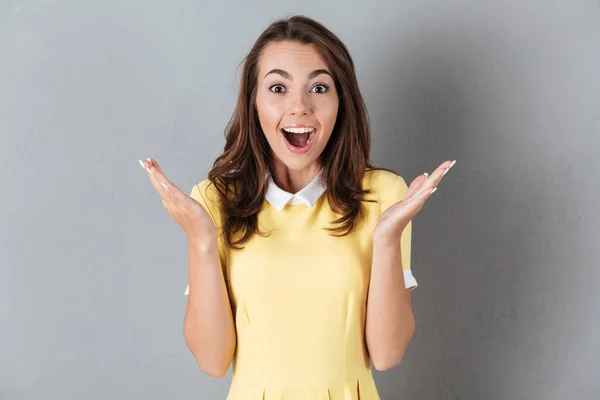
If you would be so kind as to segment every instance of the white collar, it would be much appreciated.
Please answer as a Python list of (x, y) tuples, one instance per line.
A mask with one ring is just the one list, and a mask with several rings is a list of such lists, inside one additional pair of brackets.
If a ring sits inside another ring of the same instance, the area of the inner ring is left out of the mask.
[(326, 190), (326, 186), (322, 182), (321, 175), (322, 177), (323, 167), (320, 172), (316, 175), (310, 183), (298, 192), (294, 194), (285, 191), (279, 187), (277, 185), (273, 180), (271, 175), (267, 172), (265, 179), (267, 179), (267, 191), (265, 195), (266, 200), (275, 208), (280, 212), (289, 203), (290, 205), (303, 203), (312, 208), (312, 207)]

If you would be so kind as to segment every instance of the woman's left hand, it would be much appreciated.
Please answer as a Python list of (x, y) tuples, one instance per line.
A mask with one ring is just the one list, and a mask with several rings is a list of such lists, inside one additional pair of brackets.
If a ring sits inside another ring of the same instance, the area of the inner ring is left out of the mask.
[(428, 198), (437, 187), (443, 176), (456, 162), (448, 160), (441, 164), (431, 175), (427, 176), (423, 174), (414, 179), (409, 186), (405, 197), (400, 201), (392, 205), (380, 216), (376, 227), (374, 231), (374, 239), (380, 242), (398, 243), (404, 229), (412, 219), (421, 209)]

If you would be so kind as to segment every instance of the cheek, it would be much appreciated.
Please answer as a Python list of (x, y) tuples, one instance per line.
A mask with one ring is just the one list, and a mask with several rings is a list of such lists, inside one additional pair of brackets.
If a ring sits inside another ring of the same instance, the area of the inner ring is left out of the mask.
[(259, 98), (257, 98), (257, 111), (260, 123), (263, 130), (267, 136), (273, 136), (279, 124), (282, 115), (281, 111), (277, 105), (264, 101), (261, 102)]
[(278, 98), (274, 96), (264, 95), (257, 95), (257, 99), (256, 101), (258, 110), (262, 110), (262, 114), (269, 115), (273, 115), (280, 114), (284, 105), (282, 101)]
[(318, 117), (321, 124), (328, 130), (332, 130), (335, 124), (338, 112), (338, 101), (330, 101), (323, 104), (318, 108)]

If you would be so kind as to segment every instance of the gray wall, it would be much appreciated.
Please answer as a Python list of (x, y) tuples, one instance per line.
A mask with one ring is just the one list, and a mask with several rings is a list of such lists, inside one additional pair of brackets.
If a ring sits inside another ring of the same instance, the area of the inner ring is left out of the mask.
[(418, 329), (401, 365), (387, 372), (374, 372), (382, 399), (597, 399), (600, 386), (595, 379), (600, 367), (600, 288), (598, 194), (600, 127), (600, 9), (597, 1), (381, 1), (367, 5), (358, 1), (255, 2), (163, 1), (0, 1), (0, 399), (224, 399), (232, 377), (212, 378), (199, 371), (182, 338), (188, 273), (185, 234), (168, 215), (137, 159), (155, 157), (171, 179), (184, 190), (203, 179), (223, 144), (223, 130), (233, 110), (242, 59), (259, 33), (275, 18), (301, 12), (326, 24), (346, 42), (357, 64), (359, 80), (372, 117), (374, 162), (395, 169), (408, 180), (450, 158), (458, 162), (413, 222), (413, 270), (421, 286), (412, 294)]

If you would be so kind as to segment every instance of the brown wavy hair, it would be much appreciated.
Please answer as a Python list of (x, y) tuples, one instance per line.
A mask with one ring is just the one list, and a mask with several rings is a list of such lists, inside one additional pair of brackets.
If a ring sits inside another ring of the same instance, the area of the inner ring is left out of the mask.
[[(269, 145), (261, 128), (256, 107), (256, 97), (258, 77), (258, 61), (266, 46), (274, 42), (288, 41), (315, 45), (332, 73), (339, 99), (339, 108), (335, 124), (330, 139), (317, 161), (323, 168), (323, 178), (326, 183), (326, 196), (333, 211), (341, 217), (331, 222), (340, 226), (325, 229), (337, 236), (344, 236), (355, 230), (364, 213), (361, 201), (374, 201), (363, 199), (370, 192), (362, 188), (362, 181), (366, 170), (391, 170), (384, 168), (375, 168), (369, 161), (371, 143), (368, 113), (357, 82), (354, 63), (347, 48), (337, 36), (320, 23), (306, 16), (296, 15), (273, 22), (258, 38), (244, 60), (237, 105), (225, 131), (226, 142), (222, 153), (214, 162), (207, 179), (216, 186), (219, 194), (223, 225), (222, 232), (226, 246), (237, 249), (255, 234), (266, 235), (258, 229), (258, 214), (265, 199), (266, 187), (265, 174), (272, 169), (272, 158)], [(243, 232), (237, 240), (233, 240), (234, 233)]]

